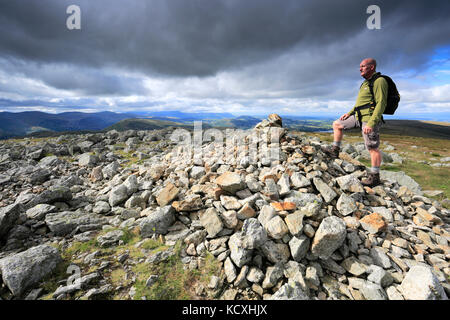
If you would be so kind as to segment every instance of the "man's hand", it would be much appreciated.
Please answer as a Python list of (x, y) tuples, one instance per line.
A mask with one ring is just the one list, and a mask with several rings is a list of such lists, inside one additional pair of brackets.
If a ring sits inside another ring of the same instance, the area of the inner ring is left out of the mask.
[(342, 115), (340, 118), (341, 121), (345, 120), (350, 116), (347, 112), (346, 114)]
[(370, 134), (373, 130), (371, 127), (365, 126), (363, 129), (363, 133), (366, 134)]

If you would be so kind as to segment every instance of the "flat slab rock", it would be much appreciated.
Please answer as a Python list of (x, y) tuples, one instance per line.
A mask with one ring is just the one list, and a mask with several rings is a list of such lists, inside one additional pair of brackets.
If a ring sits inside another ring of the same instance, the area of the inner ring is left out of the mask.
[(34, 247), (22, 252), (4, 258), (0, 260), (0, 270), (3, 281), (10, 290), (14, 296), (19, 297), (28, 289), (42, 280), (46, 276), (54, 271), (56, 267), (62, 260), (58, 249), (45, 244)]
[(83, 226), (95, 228), (96, 227), (100, 227), (108, 222), (108, 219), (102, 216), (95, 214), (91, 213), (81, 212), (63, 211), (63, 212), (50, 213), (45, 216), (45, 221), (50, 230), (59, 236), (64, 236), (71, 233), (75, 228)]

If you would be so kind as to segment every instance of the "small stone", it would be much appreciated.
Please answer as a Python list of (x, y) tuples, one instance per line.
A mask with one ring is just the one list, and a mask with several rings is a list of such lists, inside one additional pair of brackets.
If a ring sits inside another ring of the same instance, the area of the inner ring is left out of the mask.
[(310, 239), (304, 235), (302, 235), (298, 237), (298, 238), (294, 236), (289, 242), (289, 246), (291, 251), (291, 254), (295, 261), (300, 261), (305, 257), (310, 245)]
[(285, 222), (288, 228), (290, 233), (294, 236), (300, 235), (303, 229), (303, 222), (304, 214), (298, 211), (294, 212), (295, 213), (290, 214), (285, 218)]
[(366, 280), (368, 280), (379, 285), (383, 287), (383, 288), (389, 286), (393, 283), (394, 280), (392, 276), (382, 268), (378, 266), (374, 265), (371, 265), (368, 270), (369, 274), (370, 273)]
[(245, 203), (242, 207), (237, 213), (237, 217), (242, 220), (248, 219), (256, 216), (256, 211), (253, 209), (249, 203)]
[(266, 225), (266, 230), (268, 235), (274, 239), (279, 239), (284, 238), (282, 237), (290, 231), (281, 217), (277, 215), (277, 216), (273, 217)]
[(360, 221), (361, 226), (367, 231), (371, 234), (375, 234), (379, 232), (383, 231), (386, 229), (387, 225), (383, 218), (380, 214), (374, 212), (369, 215), (367, 215), (363, 218)]
[(342, 219), (335, 216), (327, 217), (323, 219), (315, 235), (312, 243), (311, 252), (318, 256), (322, 259), (326, 259), (331, 256), (334, 251), (341, 246), (344, 241), (346, 237), (346, 229), (345, 224)]
[(316, 177), (317, 178), (313, 178), (313, 182), (315, 186), (320, 193), (323, 197), (326, 203), (327, 202), (328, 203), (332, 201), (337, 195), (337, 193), (332, 189), (321, 179)]
[(208, 208), (204, 213), (200, 215), (200, 221), (201, 225), (205, 228), (208, 233), (209, 238), (210, 237), (215, 237), (223, 228), (223, 224), (221, 220), (218, 215), (217, 211), (213, 208)]
[(161, 190), (161, 191), (156, 198), (158, 205), (162, 207), (167, 205), (178, 196), (179, 190), (175, 185), (170, 182)]
[(354, 257), (349, 257), (342, 262), (341, 266), (345, 268), (348, 272), (356, 276), (359, 276), (363, 274), (367, 271), (367, 266), (359, 261)]
[(237, 276), (236, 272), (236, 268), (230, 258), (228, 257), (225, 261), (224, 266), (224, 270), (228, 283), (233, 283)]
[(247, 280), (253, 283), (260, 283), (264, 278), (264, 274), (259, 268), (255, 267), (251, 267), (247, 275)]
[(234, 172), (227, 171), (221, 175), (216, 179), (215, 178), (215, 183), (221, 187), (224, 190), (233, 194), (240, 190), (244, 189), (246, 186), (246, 184), (242, 179), (240, 175)]
[(350, 214), (356, 211), (357, 209), (356, 203), (352, 197), (348, 196), (344, 193), (343, 192), (337, 202), (336, 207), (341, 214), (345, 216)]

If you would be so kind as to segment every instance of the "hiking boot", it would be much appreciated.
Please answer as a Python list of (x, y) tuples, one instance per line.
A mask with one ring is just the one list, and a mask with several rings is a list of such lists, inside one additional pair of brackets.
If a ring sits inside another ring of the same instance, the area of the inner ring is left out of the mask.
[(324, 153), (328, 156), (334, 158), (338, 158), (339, 156), (340, 151), (340, 147), (334, 145), (330, 147), (323, 147), (321, 148)]
[(381, 183), (380, 178), (380, 174), (378, 173), (369, 173), (367, 178), (362, 180), (361, 181), (362, 185), (364, 186), (373, 187)]

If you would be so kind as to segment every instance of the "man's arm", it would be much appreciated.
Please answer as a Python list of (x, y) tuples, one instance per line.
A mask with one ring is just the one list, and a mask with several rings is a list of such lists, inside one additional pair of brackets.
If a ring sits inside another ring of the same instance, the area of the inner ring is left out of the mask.
[(373, 113), (370, 119), (367, 124), (367, 127), (373, 128), (381, 119), (383, 113), (386, 107), (387, 103), (388, 87), (388, 83), (383, 77), (379, 77), (379, 78), (375, 80), (373, 90), (374, 94), (374, 98), (376, 102), (376, 105)]

